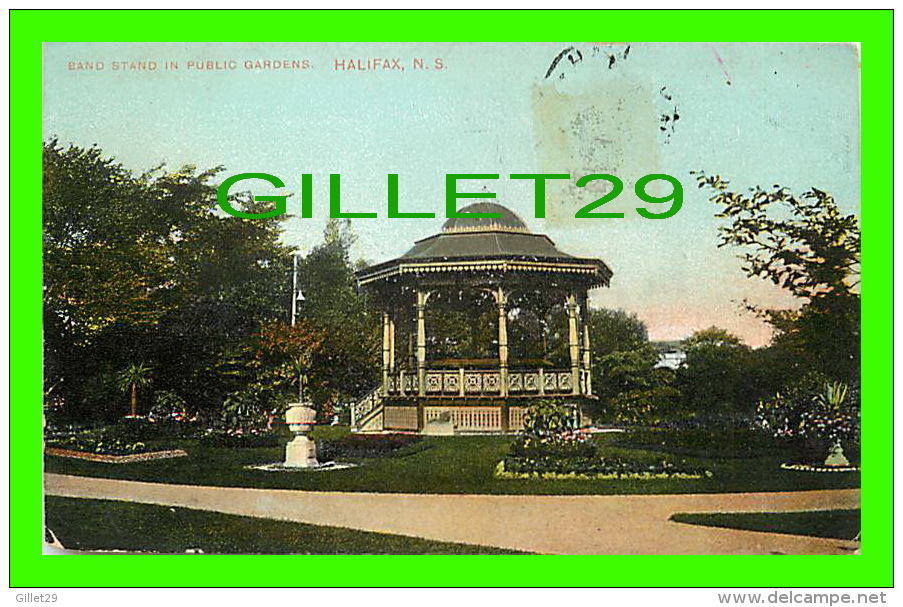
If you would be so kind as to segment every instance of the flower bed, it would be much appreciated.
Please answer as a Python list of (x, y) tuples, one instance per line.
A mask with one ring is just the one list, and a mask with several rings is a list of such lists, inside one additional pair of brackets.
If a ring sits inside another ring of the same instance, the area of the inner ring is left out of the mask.
[(122, 456), (140, 454), (152, 451), (145, 443), (128, 441), (103, 435), (97, 436), (82, 434), (48, 439), (46, 444), (49, 448), (66, 451), (105, 455)]
[(859, 465), (837, 466), (824, 465), (798, 464), (782, 463), (780, 468), (788, 470), (825, 473), (850, 472), (858, 472), (861, 470)]
[(509, 457), (497, 464), (495, 476), (499, 478), (518, 479), (540, 478), (547, 479), (599, 479), (608, 480), (619, 479), (623, 480), (634, 479), (698, 479), (712, 477), (712, 472), (699, 468), (678, 466), (666, 461), (649, 464), (612, 458), (571, 458), (567, 459), (543, 458)]
[(182, 449), (162, 451), (153, 451), (123, 455), (114, 455), (71, 450), (51, 447), (45, 448), (45, 453), (49, 455), (94, 461), (108, 463), (129, 463), (173, 458), (187, 456), (187, 452)]

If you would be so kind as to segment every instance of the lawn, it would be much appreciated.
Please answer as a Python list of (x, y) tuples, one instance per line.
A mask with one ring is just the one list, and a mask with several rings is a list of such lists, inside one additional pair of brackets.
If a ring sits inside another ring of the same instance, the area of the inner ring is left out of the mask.
[(512, 437), (492, 436), (425, 437), (414, 449), (403, 449), (393, 456), (359, 458), (351, 461), (358, 467), (332, 471), (272, 472), (249, 470), (245, 466), (279, 462), (285, 454), (281, 448), (231, 449), (198, 445), (196, 441), (182, 441), (179, 445), (190, 454), (186, 458), (116, 465), (47, 456), (44, 463), (46, 472), (183, 484), (332, 491), (481, 494), (593, 494), (664, 493), (702, 493), (850, 488), (859, 487), (860, 473), (821, 474), (780, 469), (781, 462), (794, 461), (796, 456), (779, 445), (756, 449), (737, 457), (737, 450), (718, 436), (711, 437), (701, 450), (698, 436), (688, 446), (676, 431), (662, 431), (661, 440), (650, 446), (647, 430), (634, 433), (597, 435), (601, 454), (650, 462), (663, 460), (702, 467), (712, 472), (712, 477), (699, 479), (603, 480), (579, 480), (499, 479), (494, 477), (494, 468), (507, 452)]
[(847, 510), (767, 513), (675, 513), (670, 519), (676, 522), (704, 526), (819, 537), (826, 538), (852, 540), (859, 534), (861, 525), (861, 510)]
[(184, 553), (188, 550), (222, 554), (516, 554), (517, 552), (499, 548), (435, 541), (411, 537), (233, 515), (190, 509), (102, 500), (49, 497), (45, 500), (46, 525), (68, 550), (119, 550), (161, 553)]

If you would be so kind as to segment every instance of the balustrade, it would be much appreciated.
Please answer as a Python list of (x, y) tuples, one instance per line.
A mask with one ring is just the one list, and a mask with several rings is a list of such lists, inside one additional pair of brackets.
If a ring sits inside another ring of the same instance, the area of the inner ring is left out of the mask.
[[(425, 383), (425, 395), (429, 397), (475, 397), (500, 396), (502, 392), (502, 372), (498, 369), (476, 369), (457, 368), (453, 369), (429, 369), (424, 373)], [(514, 398), (521, 397), (535, 397), (541, 395), (574, 395), (574, 376), (571, 369), (538, 369), (536, 370), (507, 370), (507, 395)], [(402, 370), (387, 377), (386, 394), (394, 396), (419, 396), (418, 376), (415, 372)], [(582, 369), (578, 375), (578, 394), (586, 394), (589, 372)]]

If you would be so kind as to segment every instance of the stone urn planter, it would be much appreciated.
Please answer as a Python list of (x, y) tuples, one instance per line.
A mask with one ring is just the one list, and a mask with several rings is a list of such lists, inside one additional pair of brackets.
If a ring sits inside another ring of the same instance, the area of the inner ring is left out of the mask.
[(319, 467), (317, 458), (315, 441), (311, 440), (307, 435), (311, 430), (316, 420), (316, 411), (307, 403), (293, 403), (288, 405), (286, 413), (286, 421), (295, 436), (286, 446), (285, 467), (306, 468)]
[(836, 440), (833, 444), (824, 463), (825, 466), (834, 467), (849, 467), (850, 463), (845, 455), (840, 441)]

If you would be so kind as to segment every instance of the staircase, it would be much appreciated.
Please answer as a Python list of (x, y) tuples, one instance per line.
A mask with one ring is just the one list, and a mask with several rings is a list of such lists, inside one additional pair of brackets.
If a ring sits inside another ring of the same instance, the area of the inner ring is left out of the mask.
[(351, 428), (352, 432), (379, 432), (383, 430), (383, 398), (381, 392), (381, 385), (372, 390), (351, 406)]

